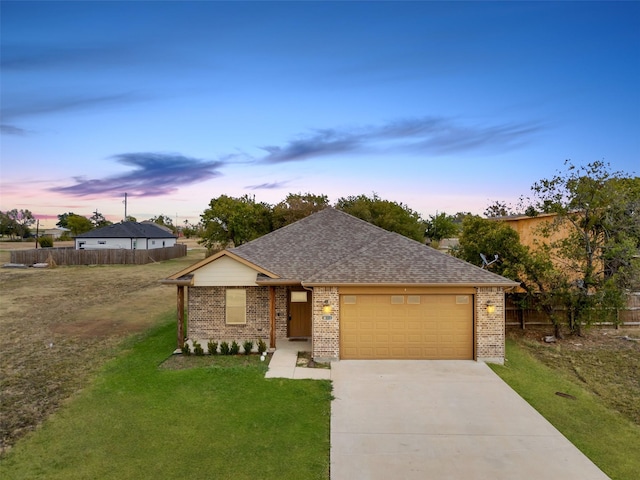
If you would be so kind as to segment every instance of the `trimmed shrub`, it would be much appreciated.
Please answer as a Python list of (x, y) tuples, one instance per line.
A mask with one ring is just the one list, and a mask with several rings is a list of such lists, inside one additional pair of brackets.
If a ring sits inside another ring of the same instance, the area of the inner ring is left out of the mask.
[(208, 350), (209, 354), (214, 355), (215, 355), (219, 352), (217, 351), (218, 347), (218, 342), (216, 341), (209, 341), (207, 347), (208, 345)]
[(267, 350), (267, 346), (265, 342), (261, 339), (258, 342), (258, 352), (261, 354)]
[(189, 346), (188, 343), (185, 342), (181, 349), (182, 353), (183, 354), (188, 356), (191, 355), (191, 351)]
[(229, 355), (230, 353), (230, 348), (228, 342), (224, 341), (223, 340), (220, 344), (220, 353), (224, 355)]
[(204, 351), (200, 343), (196, 341), (194, 341), (193, 344), (194, 354), (197, 356), (202, 356), (204, 355)]
[(230, 354), (232, 355), (236, 355), (239, 353), (240, 349), (240, 345), (234, 340), (231, 345), (230, 350)]
[(50, 236), (43, 236), (38, 239), (38, 242), (41, 248), (49, 248), (53, 247), (54, 243), (53, 238)]
[(250, 354), (253, 347), (253, 341), (252, 341), (248, 340), (250, 341), (245, 341), (243, 344), (244, 353), (245, 355), (249, 355)]

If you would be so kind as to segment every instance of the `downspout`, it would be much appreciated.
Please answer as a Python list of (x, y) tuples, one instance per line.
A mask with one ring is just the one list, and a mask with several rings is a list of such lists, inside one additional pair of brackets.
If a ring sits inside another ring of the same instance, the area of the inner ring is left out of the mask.
[(274, 286), (270, 286), (269, 289), (270, 326), (269, 336), (270, 348), (275, 349), (276, 347), (276, 294)]

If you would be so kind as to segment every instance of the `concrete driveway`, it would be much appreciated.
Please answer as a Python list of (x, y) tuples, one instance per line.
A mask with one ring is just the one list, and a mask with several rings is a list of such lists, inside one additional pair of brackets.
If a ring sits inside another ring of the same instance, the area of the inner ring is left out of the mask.
[(534, 480), (539, 479), (584, 480), (609, 478), (485, 365), (471, 361), (389, 361), (342, 361), (333, 363), (331, 374), (335, 399), (332, 403), (331, 424), (331, 480), (441, 479)]

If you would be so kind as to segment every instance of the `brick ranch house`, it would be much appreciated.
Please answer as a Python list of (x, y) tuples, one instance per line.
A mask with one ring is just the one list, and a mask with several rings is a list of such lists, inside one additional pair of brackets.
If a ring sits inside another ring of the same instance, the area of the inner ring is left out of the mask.
[(516, 283), (398, 234), (387, 231), (338, 210), (328, 208), (243, 245), (219, 252), (165, 279), (163, 283), (177, 286), (179, 347), (186, 339), (184, 328), (185, 286), (188, 290), (188, 338), (205, 346), (209, 340), (230, 342), (262, 339), (273, 349), (280, 343), (296, 337), (312, 338), (312, 357), (318, 361), (346, 359), (474, 359), (478, 361), (503, 363), (505, 352), (504, 292)]

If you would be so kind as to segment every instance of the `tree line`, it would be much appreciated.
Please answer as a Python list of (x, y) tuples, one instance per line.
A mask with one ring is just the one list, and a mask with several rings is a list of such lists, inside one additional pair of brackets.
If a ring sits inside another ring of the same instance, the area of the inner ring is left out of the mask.
[(201, 243), (209, 249), (218, 249), (240, 245), (306, 217), (327, 207), (334, 207), (387, 230), (396, 232), (418, 241), (424, 241), (426, 224), (419, 213), (402, 203), (382, 199), (375, 193), (371, 196), (363, 195), (351, 196), (339, 198), (332, 206), (327, 196), (308, 193), (289, 193), (284, 200), (274, 205), (263, 202), (257, 202), (253, 196), (231, 197), (224, 194), (211, 200), (208, 207), (201, 216)]

